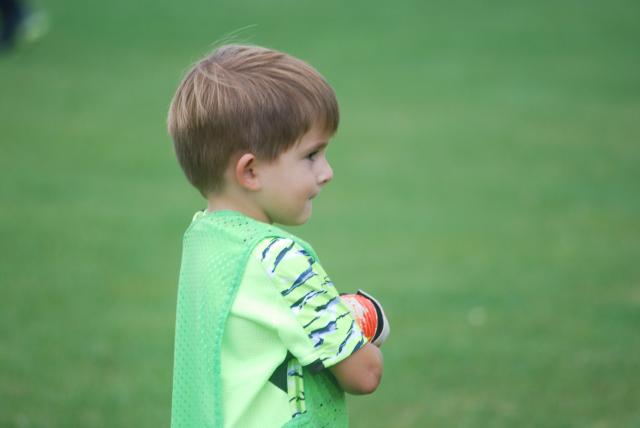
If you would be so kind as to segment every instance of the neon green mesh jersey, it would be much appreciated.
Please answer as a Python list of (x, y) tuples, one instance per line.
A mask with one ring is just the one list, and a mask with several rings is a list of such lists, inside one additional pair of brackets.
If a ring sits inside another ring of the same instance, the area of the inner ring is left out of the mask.
[(172, 427), (347, 427), (347, 418), (344, 396), (327, 367), (345, 359), (365, 343), (365, 339), (308, 244), (279, 228), (258, 222), (232, 210), (214, 213), (198, 212), (185, 234), (177, 307), (172, 416)]

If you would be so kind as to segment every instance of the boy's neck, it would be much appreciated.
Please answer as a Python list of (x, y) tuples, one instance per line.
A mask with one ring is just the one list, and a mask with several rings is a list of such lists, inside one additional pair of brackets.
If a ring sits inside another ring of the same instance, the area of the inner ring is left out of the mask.
[(244, 200), (240, 198), (234, 198), (224, 194), (222, 195), (210, 196), (208, 199), (207, 211), (211, 212), (229, 210), (236, 211), (254, 219), (266, 223), (271, 224), (272, 222), (266, 215), (249, 201)]

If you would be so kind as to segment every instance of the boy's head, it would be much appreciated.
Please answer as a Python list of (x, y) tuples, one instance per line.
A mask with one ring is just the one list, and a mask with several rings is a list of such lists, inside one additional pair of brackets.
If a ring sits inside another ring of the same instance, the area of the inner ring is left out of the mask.
[(224, 174), (234, 156), (244, 153), (252, 153), (258, 160), (274, 161), (311, 131), (329, 137), (336, 132), (339, 120), (338, 106), (334, 91), (320, 74), (305, 62), (280, 52), (255, 46), (227, 45), (219, 48), (195, 64), (182, 81), (171, 103), (168, 119), (168, 127), (179, 162), (189, 181), (205, 198), (220, 191), (224, 188)]

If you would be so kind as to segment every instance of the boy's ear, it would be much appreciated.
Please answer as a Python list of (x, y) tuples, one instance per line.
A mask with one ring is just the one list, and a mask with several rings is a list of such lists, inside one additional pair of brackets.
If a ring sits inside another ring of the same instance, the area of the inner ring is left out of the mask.
[(261, 189), (261, 184), (256, 173), (256, 158), (254, 154), (250, 153), (242, 154), (235, 165), (235, 177), (238, 183), (243, 187), (249, 190), (255, 191)]

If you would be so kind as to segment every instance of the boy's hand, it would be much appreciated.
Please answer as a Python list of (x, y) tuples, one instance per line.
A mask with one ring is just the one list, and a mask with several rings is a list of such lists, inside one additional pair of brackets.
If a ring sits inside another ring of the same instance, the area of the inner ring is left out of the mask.
[(367, 339), (373, 344), (380, 347), (388, 337), (390, 330), (389, 323), (379, 302), (370, 295), (359, 289), (356, 294), (345, 294), (340, 296), (350, 309), (353, 316)]

